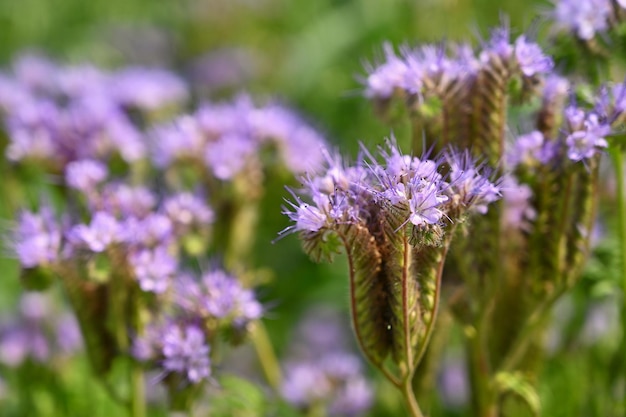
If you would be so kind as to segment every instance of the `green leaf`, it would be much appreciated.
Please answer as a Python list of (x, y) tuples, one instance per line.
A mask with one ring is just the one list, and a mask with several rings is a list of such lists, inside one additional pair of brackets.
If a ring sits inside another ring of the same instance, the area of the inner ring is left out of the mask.
[[(515, 373), (501, 372), (496, 375), (495, 380), (496, 386), (499, 392), (507, 398), (507, 394), (511, 394), (522, 403), (509, 400), (504, 403), (509, 407), (518, 410), (514, 415), (526, 415), (520, 413), (521, 409), (525, 409), (533, 416), (541, 416), (541, 405), (539, 396), (534, 387), (522, 373), (516, 372)], [(504, 415), (511, 415), (509, 412)]]

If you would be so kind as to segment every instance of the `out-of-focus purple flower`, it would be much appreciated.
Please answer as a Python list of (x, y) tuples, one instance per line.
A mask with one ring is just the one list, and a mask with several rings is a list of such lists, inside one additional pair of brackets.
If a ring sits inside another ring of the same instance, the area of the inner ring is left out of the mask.
[(529, 186), (517, 182), (513, 176), (506, 176), (501, 185), (504, 204), (504, 211), (502, 217), (503, 226), (516, 230), (526, 230), (532, 220), (536, 217), (536, 213), (530, 203), (532, 196), (532, 191)]
[(126, 223), (127, 242), (139, 245), (143, 247), (155, 247), (161, 245), (170, 243), (173, 238), (173, 224), (169, 217), (163, 214), (157, 213), (153, 213), (140, 220), (130, 218)]
[(597, 153), (600, 148), (606, 148), (608, 144), (605, 137), (611, 133), (611, 127), (607, 124), (600, 122), (597, 114), (589, 114), (584, 122), (584, 130), (575, 131), (566, 138), (566, 144), (568, 148), (567, 153), (568, 157), (573, 161), (580, 161), (584, 159), (593, 157)]
[(502, 60), (506, 62), (512, 57), (514, 51), (514, 47), (510, 42), (510, 29), (507, 25), (503, 25), (492, 30), (490, 38), (483, 47), (483, 50), (480, 55), (480, 61), (484, 63), (488, 62), (493, 54), (497, 56)]
[(23, 268), (30, 268), (55, 262), (59, 255), (62, 237), (62, 233), (59, 226), (55, 220), (51, 207), (43, 206), (38, 214), (26, 211), (21, 213), (19, 219), (17, 228), (13, 237), (15, 241), (14, 248), (16, 254)]
[(105, 185), (101, 195), (96, 198), (91, 202), (94, 209), (108, 212), (123, 218), (128, 216), (140, 219), (145, 217), (150, 214), (156, 205), (156, 198), (150, 190), (141, 186), (134, 187), (124, 183), (110, 183)]
[(37, 292), (27, 292), (22, 294), (19, 303), (19, 312), (22, 317), (27, 320), (33, 322), (41, 321), (52, 313), (50, 300), (46, 294)]
[(337, 316), (327, 309), (307, 314), (305, 319), (298, 327), (294, 342), (294, 357), (285, 363), (285, 376), (281, 389), (282, 398), (297, 407), (305, 408), (315, 405), (324, 405), (329, 416), (353, 416), (362, 415), (371, 405), (373, 398), (372, 388), (362, 374), (362, 364), (359, 357), (346, 350), (344, 337), (345, 329), (337, 323)]
[(62, 353), (66, 355), (72, 354), (79, 350), (83, 346), (83, 341), (79, 326), (75, 316), (70, 313), (65, 313), (58, 318), (56, 325), (55, 333), (58, 346)]
[(161, 245), (153, 249), (146, 249), (133, 253), (129, 257), (129, 262), (139, 283), (140, 288), (144, 291), (160, 294), (164, 292), (169, 288), (171, 280), (177, 268), (177, 262), (176, 258), (172, 256), (166, 248)]
[(217, 179), (226, 180), (230, 180), (241, 171), (257, 149), (257, 145), (248, 137), (236, 134), (226, 134), (215, 141), (208, 144), (204, 154), (205, 161)]
[(184, 102), (188, 96), (187, 88), (184, 82), (176, 75), (168, 71), (155, 68), (149, 68), (131, 67), (119, 71), (113, 75), (112, 86), (112, 95), (119, 102), (125, 106), (133, 107), (148, 111)]
[(296, 406), (303, 407), (320, 402), (327, 399), (333, 393), (333, 386), (321, 368), (314, 363), (302, 362), (295, 362), (287, 365), (285, 371), (284, 380), (281, 389), (281, 393), (285, 400)]
[(182, 327), (177, 324), (171, 324), (165, 328), (163, 335), (163, 344), (162, 348), (163, 358), (163, 367), (165, 371), (176, 372), (185, 375), (188, 380), (193, 383), (198, 383), (208, 378), (211, 374), (209, 354), (210, 348), (206, 343), (204, 335), (200, 328), (193, 325), (186, 325)]
[(558, 0), (554, 13), (554, 18), (557, 25), (565, 29), (575, 32), (578, 37), (583, 40), (589, 40), (593, 38), (596, 33), (604, 31), (608, 28), (608, 20), (612, 12), (611, 2), (608, 0)]
[(59, 69), (52, 61), (42, 55), (34, 53), (24, 53), (14, 60), (12, 66), (13, 72), (17, 80), (31, 90), (38, 92), (49, 92), (51, 89)]
[(205, 226), (211, 223), (215, 220), (215, 216), (213, 210), (205, 204), (202, 199), (190, 193), (181, 193), (174, 196), (170, 197), (163, 204), (164, 212), (174, 224), (174, 228), (178, 234), (185, 234), (191, 229)]
[(70, 229), (67, 235), (69, 241), (73, 244), (79, 247), (85, 247), (92, 251), (97, 253), (102, 252), (111, 245), (122, 241), (124, 233), (122, 227), (114, 217), (105, 212), (98, 212), (94, 214), (90, 225), (80, 224), (76, 225)]
[[(406, 63), (401, 59), (397, 57), (391, 44), (387, 43), (383, 46), (385, 57), (385, 62), (370, 70), (365, 82), (365, 96), (369, 98), (378, 98), (385, 99), (390, 97), (396, 88), (402, 88), (407, 82), (405, 79), (408, 68)], [(410, 80), (415, 85), (420, 80)]]
[(96, 186), (106, 179), (108, 172), (106, 165), (98, 161), (88, 159), (82, 160), (70, 162), (66, 167), (65, 174), (66, 182), (69, 187), (74, 188), (84, 193), (88, 194), (95, 190)]
[(252, 101), (248, 95), (240, 94), (232, 102), (215, 104), (211, 103), (206, 103), (200, 106), (196, 112), (195, 116), (203, 132), (210, 141), (217, 140), (222, 136), (231, 134), (242, 136), (250, 136), (250, 131), (249, 118), (254, 109)]
[(243, 327), (250, 321), (260, 318), (263, 312), (263, 307), (256, 299), (252, 290), (243, 288), (236, 278), (220, 270), (215, 270), (205, 274), (199, 282), (190, 277), (180, 277), (176, 288), (176, 302), (185, 310), (200, 317), (207, 318), (212, 317), (231, 321), (237, 327)]
[(7, 131), (10, 141), (6, 151), (7, 159), (14, 161), (19, 161), (28, 158), (55, 160), (60, 157), (57, 153), (56, 139), (57, 131), (57, 122), (60, 117), (58, 109), (52, 102), (45, 100), (27, 100), (11, 110), (7, 122)]
[(501, 192), (500, 187), (489, 180), (489, 179), (479, 172), (479, 167), (467, 151), (463, 153), (452, 153), (448, 155), (450, 167), (450, 186), (447, 191), (452, 195), (452, 200), (458, 200), (469, 210), (474, 210), (479, 213), (483, 214), (487, 212), (489, 204), (501, 198)]
[(569, 81), (565, 78), (555, 74), (549, 74), (545, 79), (543, 91), (543, 98), (544, 102), (550, 102), (561, 99), (564, 99), (566, 96), (570, 87)]
[(7, 114), (17, 108), (24, 105), (27, 102), (33, 99), (29, 91), (24, 86), (8, 76), (0, 72), (0, 113)]
[(46, 338), (39, 326), (30, 325), (25, 325), (21, 323), (16, 323), (13, 327), (6, 329), (0, 331), (0, 362), (10, 367), (17, 367), (29, 357), (39, 362), (44, 362), (50, 357), (50, 347)]
[(182, 116), (168, 124), (155, 128), (152, 133), (153, 141), (153, 158), (158, 167), (166, 167), (179, 160), (201, 158), (204, 149), (205, 139), (198, 123), (194, 117), (188, 116)]
[(190, 383), (199, 383), (209, 378), (211, 374), (211, 364), (209, 356), (210, 348), (202, 331), (197, 325), (173, 321), (148, 325), (142, 335), (134, 339), (131, 351), (135, 359), (142, 361), (154, 361), (167, 373), (174, 372), (184, 376)]
[(523, 74), (528, 77), (532, 76), (536, 74), (545, 73), (549, 72), (553, 66), (553, 60), (548, 56), (544, 54), (539, 45), (533, 42), (528, 42), (523, 34), (515, 41), (515, 54), (520, 68)]
[(344, 387), (336, 394), (336, 397), (329, 407), (329, 415), (338, 417), (349, 416), (359, 416), (371, 407), (374, 397), (374, 393), (370, 384), (363, 377), (354, 377), (347, 380)]
[(455, 408), (465, 406), (470, 398), (469, 381), (464, 361), (461, 357), (454, 357), (450, 355), (446, 355), (438, 378), (438, 391), (445, 406), (449, 408)]
[(539, 131), (531, 131), (533, 132), (518, 136), (511, 149), (507, 154), (507, 162), (510, 167), (514, 168), (519, 165), (523, 165), (534, 166), (538, 164), (547, 164), (554, 155), (554, 148), (550, 144), (546, 142), (543, 134)]

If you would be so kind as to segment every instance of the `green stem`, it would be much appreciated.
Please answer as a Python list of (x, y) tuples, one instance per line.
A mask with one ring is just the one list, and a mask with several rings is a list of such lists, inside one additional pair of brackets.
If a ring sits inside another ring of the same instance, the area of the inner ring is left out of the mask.
[(146, 417), (145, 389), (144, 374), (143, 370), (139, 364), (133, 363), (130, 373), (130, 386), (131, 390), (130, 397), (130, 417)]
[(496, 398), (490, 385), (492, 374), (490, 373), (488, 361), (482, 340), (482, 333), (479, 329), (471, 328), (471, 331), (466, 331), (468, 341), (467, 345), (468, 353), (468, 366), (469, 376), (472, 392), (472, 398), (474, 410), (474, 415), (481, 417), (491, 417), (497, 415), (497, 407), (495, 403)]
[[(622, 329), (622, 337), (621, 348), (618, 352), (626, 353), (626, 185), (624, 179), (624, 154), (620, 146), (616, 146), (610, 149), (615, 171), (617, 192), (618, 224), (618, 239), (620, 243), (620, 269), (622, 293), (621, 319)], [(621, 362), (623, 367), (622, 375), (626, 374), (626, 359), (622, 358)], [(622, 397), (626, 399), (626, 394)]]
[(280, 392), (282, 378), (279, 363), (274, 351), (266, 329), (264, 325), (260, 320), (252, 324), (250, 332), (250, 337), (257, 354), (261, 366), (266, 379), (269, 384), (276, 392)]
[(405, 380), (401, 387), (401, 391), (404, 398), (409, 411), (411, 417), (423, 417), (423, 414), (420, 409), (414, 394), (412, 387), (412, 375)]

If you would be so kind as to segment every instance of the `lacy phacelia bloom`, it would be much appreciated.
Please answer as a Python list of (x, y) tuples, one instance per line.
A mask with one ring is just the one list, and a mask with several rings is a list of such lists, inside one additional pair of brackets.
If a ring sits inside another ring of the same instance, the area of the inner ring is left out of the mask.
[(293, 357), (285, 364), (285, 377), (281, 389), (281, 394), (288, 402), (297, 407), (306, 408), (315, 404), (324, 405), (330, 416), (353, 416), (362, 415), (371, 405), (373, 398), (373, 389), (363, 375), (362, 364), (358, 357), (346, 350), (345, 329), (339, 324), (341, 320), (332, 311), (324, 310), (307, 314), (305, 320), (298, 326), (292, 347)]
[(566, 139), (566, 144), (568, 148), (567, 153), (568, 157), (573, 161), (580, 161), (584, 159), (593, 157), (601, 148), (606, 148), (608, 144), (605, 138), (611, 133), (611, 127), (600, 121), (597, 115), (592, 113), (588, 115), (584, 121), (584, 130), (578, 130), (571, 133)]
[(112, 94), (114, 98), (124, 106), (132, 107), (144, 110), (153, 110), (175, 104), (179, 104), (183, 102), (187, 99), (188, 95), (187, 87), (181, 78), (170, 72), (162, 69), (150, 68), (132, 67), (121, 70), (115, 73), (112, 79)]
[(153, 249), (144, 249), (130, 255), (129, 262), (138, 281), (140, 287), (143, 291), (152, 292), (159, 294), (165, 292), (168, 288), (175, 273), (178, 265), (177, 259), (169, 253), (169, 251), (164, 246), (159, 246)]
[(532, 190), (528, 185), (518, 183), (514, 177), (509, 175), (505, 177), (502, 183), (503, 207), (502, 222), (505, 227), (516, 230), (527, 230), (530, 225), (530, 221), (534, 220), (536, 216), (536, 212), (531, 204)]
[(506, 26), (493, 30), (490, 39), (483, 43), (482, 49), (475, 53), (467, 44), (433, 45), (424, 45), (413, 49), (403, 48), (401, 57), (397, 56), (390, 44), (384, 44), (385, 61), (373, 68), (368, 68), (368, 76), (362, 81), (365, 86), (364, 96), (373, 99), (389, 99), (396, 90), (404, 91), (405, 95), (416, 96), (421, 99), (423, 95), (439, 94), (441, 98), (450, 96), (450, 92), (460, 85), (468, 86), (476, 81), (473, 75), (483, 69), (489, 70), (493, 64), (492, 59), (496, 60), (501, 66), (527, 77), (548, 73), (553, 67), (553, 60), (546, 55), (536, 43), (529, 42), (524, 34), (519, 36), (513, 45), (510, 40), (510, 31)]
[(255, 107), (248, 96), (241, 95), (231, 103), (222, 103), (218, 104), (206, 103), (199, 107), (193, 116), (184, 116), (171, 123), (154, 129), (153, 134), (154, 160), (159, 167), (167, 167), (179, 161), (193, 161), (206, 166), (213, 176), (221, 180), (230, 180), (240, 172), (249, 164), (259, 160), (261, 147), (269, 142), (275, 144), (285, 165), (295, 173), (303, 173), (320, 165), (322, 158), (323, 138), (319, 134), (292, 111), (273, 103), (263, 107)]
[[(378, 98), (385, 99), (391, 96), (396, 88), (403, 88), (407, 83), (407, 79), (408, 66), (403, 60), (397, 57), (391, 44), (386, 43), (383, 47), (385, 56), (385, 62), (376, 67), (371, 69), (365, 81), (366, 88), (365, 93), (366, 97), (371, 98)], [(408, 80), (408, 84), (419, 83), (419, 78)]]
[[(442, 157), (431, 160), (403, 155), (391, 141), (387, 149), (380, 149), (385, 165), (380, 165), (372, 158), (366, 170), (362, 161), (358, 166), (345, 168), (335, 161), (329, 161), (328, 171), (317, 177), (305, 179), (303, 194), (308, 195), (313, 202), (309, 204), (293, 193), (297, 203), (289, 202), (294, 210), (285, 209), (284, 213), (296, 224), (286, 229), (282, 233), (291, 231), (318, 232), (325, 228), (331, 229), (342, 224), (355, 223), (366, 223), (371, 215), (371, 210), (381, 210), (389, 205), (406, 210), (405, 224), (410, 223), (418, 228), (441, 223), (444, 218), (449, 219), (449, 210), (461, 207), (463, 212), (474, 209), (480, 212), (486, 211), (486, 205), (499, 197), (498, 187), (480, 173), (469, 154), (457, 155), (453, 153), (448, 154), (448, 162), (451, 166), (449, 182), (438, 172), (443, 162)], [(319, 186), (328, 183), (325, 187)]]
[(76, 189), (86, 194), (88, 194), (94, 190), (96, 186), (106, 179), (108, 172), (107, 166), (97, 160), (81, 160), (68, 163), (65, 172), (66, 183), (70, 187)]
[(0, 323), (0, 363), (10, 367), (20, 366), (25, 360), (29, 359), (39, 362), (46, 362), (52, 356), (59, 354), (67, 355), (75, 352), (80, 348), (82, 341), (75, 318), (67, 312), (59, 316), (52, 307), (52, 302), (45, 293), (27, 292), (22, 295), (19, 304), (19, 311), (17, 315)]
[(114, 217), (105, 212), (97, 212), (89, 225), (83, 224), (76, 225), (67, 232), (67, 237), (70, 242), (77, 247), (84, 247), (96, 253), (105, 251), (110, 245), (120, 242), (124, 240), (122, 227)]
[(544, 54), (540, 47), (535, 43), (526, 41), (526, 36), (522, 35), (515, 41), (515, 53), (519, 67), (524, 75), (529, 77), (539, 73), (548, 73), (553, 67), (553, 62), (551, 58)]
[(185, 375), (190, 382), (197, 383), (202, 381), (210, 376), (210, 361), (209, 356), (210, 348), (206, 343), (204, 334), (198, 326), (188, 325), (181, 327), (178, 325), (171, 325), (166, 327), (163, 333), (163, 344), (162, 348), (163, 358), (163, 367), (165, 371), (176, 372)]
[(179, 236), (183, 235), (196, 228), (203, 227), (211, 223), (215, 220), (215, 215), (212, 209), (206, 205), (202, 199), (190, 193), (181, 193), (168, 198), (163, 205), (165, 215), (167, 215), (173, 224), (176, 232)]
[(554, 13), (554, 18), (558, 26), (575, 32), (578, 37), (583, 40), (589, 40), (593, 38), (597, 32), (602, 32), (608, 28), (608, 20), (612, 12), (612, 8), (610, 0), (560, 0), (556, 5)]
[(533, 166), (547, 163), (554, 155), (554, 146), (546, 142), (543, 134), (538, 131), (533, 131), (527, 134), (519, 135), (507, 155), (507, 162), (510, 167), (514, 168), (519, 165)]
[(176, 284), (175, 301), (181, 308), (197, 317), (208, 318), (215, 318), (231, 323), (236, 327), (243, 327), (252, 320), (260, 318), (263, 312), (262, 306), (256, 299), (252, 290), (243, 288), (236, 278), (220, 270), (215, 270), (205, 274), (199, 282), (188, 276), (180, 277)]
[(45, 206), (41, 208), (39, 213), (34, 213), (26, 211), (21, 213), (19, 219), (18, 224), (13, 236), (14, 242), (13, 248), (23, 268), (29, 268), (54, 263), (58, 258), (62, 240), (62, 232), (60, 227), (57, 223), (51, 208)]
[(210, 347), (207, 343), (205, 335), (201, 328), (194, 324), (180, 323), (169, 321), (163, 324), (147, 326), (144, 335), (135, 339), (131, 350), (134, 357), (141, 361), (154, 361), (166, 374), (173, 373), (179, 374), (192, 383), (199, 383), (209, 378), (211, 374), (211, 364), (209, 356)]

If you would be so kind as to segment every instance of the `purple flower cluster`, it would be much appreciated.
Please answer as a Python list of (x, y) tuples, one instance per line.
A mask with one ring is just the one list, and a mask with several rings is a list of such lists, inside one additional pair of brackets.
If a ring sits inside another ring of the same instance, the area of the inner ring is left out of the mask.
[(133, 353), (136, 358), (143, 361), (154, 360), (165, 374), (174, 373), (179, 374), (191, 383), (199, 383), (208, 379), (211, 375), (210, 347), (207, 342), (204, 331), (198, 325), (172, 321), (163, 324), (149, 326), (143, 336), (136, 339), (133, 346)]
[[(568, 30), (574, 32), (578, 38), (586, 41), (591, 39), (598, 33), (605, 31), (609, 26), (609, 19), (613, 11), (613, 7), (610, 0), (557, 0), (553, 14), (553, 17), (558, 28)], [(618, 1), (619, 7), (626, 8), (626, 3), (623, 1)]]
[(373, 399), (373, 389), (364, 376), (361, 362), (357, 356), (351, 353), (345, 348), (342, 336), (346, 331), (338, 323), (338, 319), (332, 315), (308, 314), (299, 327), (298, 336), (294, 339), (293, 356), (285, 365), (285, 375), (281, 390), (282, 397), (291, 404), (299, 408), (306, 409), (314, 405), (324, 405), (329, 416), (360, 416), (371, 406)]
[(22, 294), (19, 304), (19, 311), (17, 315), (0, 323), (0, 363), (10, 367), (17, 367), (27, 360), (31, 360), (39, 362), (46, 362), (53, 358), (73, 354), (82, 347), (82, 341), (75, 318), (68, 313), (61, 313), (55, 310), (51, 299), (42, 293), (31, 292)]
[(451, 45), (448, 49), (444, 46), (426, 45), (413, 49), (401, 48), (401, 56), (397, 56), (390, 44), (384, 44), (384, 61), (378, 65), (368, 67), (368, 75), (364, 81), (366, 98), (389, 99), (396, 91), (419, 96), (424, 92), (436, 88), (446, 90), (452, 83), (470, 81), (481, 68), (489, 63), (493, 57), (497, 57), (506, 67), (527, 77), (549, 72), (553, 66), (552, 59), (543, 53), (538, 44), (529, 41), (525, 35), (520, 36), (511, 44), (508, 28), (504, 27), (493, 31), (491, 38), (483, 44), (483, 48), (476, 53), (467, 44)]
[(248, 96), (240, 96), (231, 103), (205, 103), (192, 115), (182, 116), (171, 122), (154, 128), (151, 135), (154, 143), (153, 158), (158, 167), (166, 168), (176, 163), (194, 163), (207, 167), (212, 175), (221, 180), (230, 180), (247, 167), (255, 167), (259, 162), (261, 147), (270, 143), (278, 149), (284, 163), (293, 173), (303, 173), (317, 168), (323, 159), (322, 152), (325, 143), (322, 137), (291, 110), (276, 104), (271, 104), (264, 107), (255, 107)]
[(221, 270), (214, 270), (207, 273), (198, 281), (189, 276), (183, 276), (179, 278), (176, 284), (175, 303), (184, 310), (187, 314), (207, 320), (209, 319), (218, 320), (224, 325), (228, 325), (238, 328), (245, 328), (249, 322), (260, 318), (263, 312), (263, 307), (256, 299), (253, 291), (243, 287), (237, 279)]
[(118, 154), (129, 163), (143, 157), (147, 152), (140, 128), (131, 120), (128, 110), (135, 109), (146, 112), (185, 102), (188, 94), (186, 85), (175, 75), (166, 71), (146, 68), (136, 68), (107, 72), (86, 64), (74, 66), (61, 67), (41, 57), (33, 56), (24, 56), (15, 63), (12, 74), (0, 75), (1, 84), (7, 88), (0, 97), (0, 112), (4, 114), (6, 127), (10, 141), (6, 151), (8, 159), (16, 161), (32, 158), (46, 161), (61, 169), (74, 160), (91, 159), (105, 161)]
[[(323, 229), (331, 229), (342, 224), (367, 223), (373, 209), (379, 211), (386, 207), (396, 207), (407, 213), (403, 225), (409, 224), (418, 229), (430, 226), (443, 224), (444, 220), (455, 220), (459, 214), (471, 211), (486, 212), (487, 204), (501, 197), (499, 188), (481, 172), (481, 168), (467, 153), (459, 154), (452, 151), (435, 159), (420, 158), (402, 154), (393, 141), (389, 141), (387, 147), (379, 150), (385, 163), (379, 164), (372, 155), (368, 164), (361, 160), (355, 167), (344, 167), (339, 159), (328, 157), (327, 169), (318, 176), (306, 178), (304, 192), (313, 202), (307, 203), (294, 193), (295, 203), (289, 202), (293, 209), (283, 211), (295, 224), (282, 232), (296, 231), (317, 232)], [(444, 177), (440, 172), (444, 165), (449, 168), (449, 174)]]
[(88, 160), (72, 162), (68, 167), (68, 173), (75, 173), (77, 178), (68, 178), (68, 184), (73, 185), (86, 204), (91, 215), (88, 221), (79, 220), (73, 223), (67, 219), (63, 222), (56, 221), (50, 208), (44, 207), (37, 213), (24, 212), (14, 233), (14, 250), (22, 266), (26, 268), (53, 266), (61, 262), (76, 261), (86, 255), (88, 259), (95, 254), (105, 254), (113, 256), (110, 252), (117, 247), (124, 248), (121, 252), (133, 275), (142, 290), (159, 294), (170, 288), (177, 271), (181, 252), (185, 251), (184, 240), (195, 236), (206, 242), (208, 229), (214, 218), (213, 210), (199, 197), (187, 192), (177, 193), (167, 197), (158, 205), (156, 196), (144, 187), (132, 187), (118, 182), (105, 182), (106, 169), (96, 162)]

